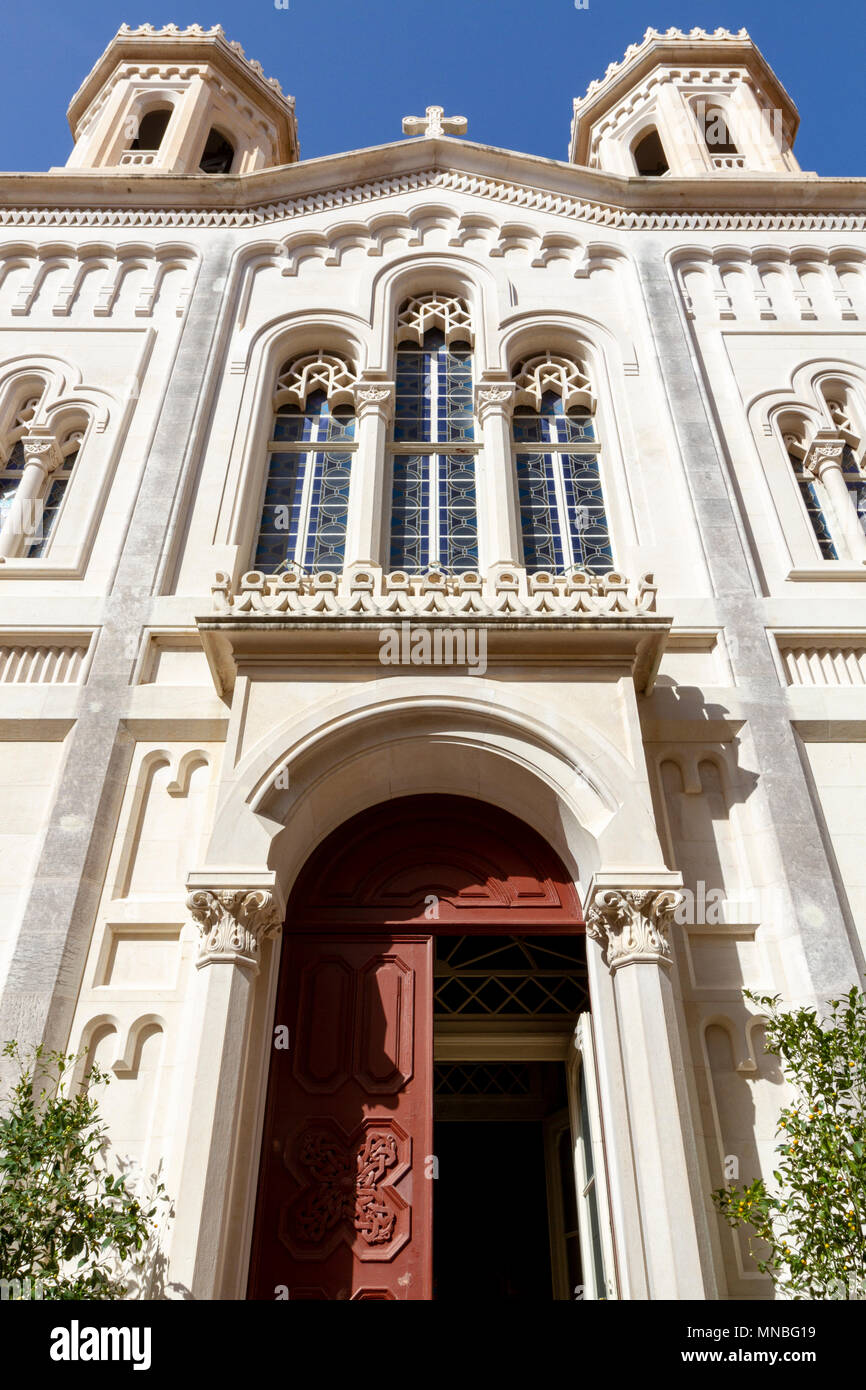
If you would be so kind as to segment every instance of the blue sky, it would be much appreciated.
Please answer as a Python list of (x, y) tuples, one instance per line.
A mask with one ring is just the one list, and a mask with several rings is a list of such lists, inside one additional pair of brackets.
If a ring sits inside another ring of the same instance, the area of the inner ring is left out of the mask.
[(72, 95), (120, 23), (218, 23), (296, 97), (303, 159), (401, 138), (401, 118), (434, 103), (468, 117), (470, 139), (545, 156), (566, 159), (572, 100), (648, 27), (746, 27), (798, 105), (802, 122), (795, 149), (803, 168), (827, 175), (866, 176), (866, 149), (860, 119), (866, 39), (866, 7), (861, 0), (824, 0), (821, 4), (779, 0), (680, 4), (661, 0), (589, 0), (589, 9), (576, 11), (573, 0), (289, 0), (288, 10), (276, 9), (273, 0), (202, 0), (197, 4), (148, 0), (143, 10), (117, 0), (42, 0), (37, 4), (7, 4), (3, 17), (4, 79), (0, 92), (0, 170), (41, 170), (64, 163), (72, 146), (65, 111)]

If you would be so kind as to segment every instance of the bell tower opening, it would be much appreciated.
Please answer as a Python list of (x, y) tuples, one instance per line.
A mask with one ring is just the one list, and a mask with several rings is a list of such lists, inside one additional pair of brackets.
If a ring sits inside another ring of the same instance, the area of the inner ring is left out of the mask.
[[(584, 928), (576, 889), (559, 858), (539, 834), (512, 815), (472, 798), (433, 795), (398, 798), (354, 817), (324, 840), (302, 871), (288, 905), (274, 1019), (288, 1028), (292, 1046), (272, 1053), (249, 1280), (251, 1299), (289, 1298), (451, 1300), (462, 1297), (533, 1301), (582, 1297), (599, 1223), (586, 1204), (581, 1153), (590, 1153), (589, 1124), (581, 1119), (577, 1077), (591, 1074), (588, 1050), (575, 1031), (589, 1027)], [(484, 1241), (469, 1287), (465, 1250), (470, 1187), (472, 1239)], [(526, 1186), (518, 1238), (513, 1229), (513, 1164)]]
[(657, 130), (653, 127), (637, 143), (633, 152), (636, 167), (639, 174), (644, 176), (659, 177), (669, 172), (669, 167), (661, 140)]

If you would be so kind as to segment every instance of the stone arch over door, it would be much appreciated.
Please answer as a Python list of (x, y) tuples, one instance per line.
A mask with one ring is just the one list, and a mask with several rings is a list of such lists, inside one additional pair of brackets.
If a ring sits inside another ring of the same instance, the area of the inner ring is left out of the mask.
[(432, 1154), (433, 1004), (431, 996), (434, 934), (559, 935), (584, 932), (579, 897), (560, 859), (540, 835), (512, 814), (472, 798), (435, 794), (396, 798), (353, 816), (318, 845), (299, 876), (288, 905), (273, 1024), (288, 1028), (289, 1046), (272, 1050), (248, 1293), (252, 1299), (289, 1299), (429, 1300), (432, 1292), (432, 1184), (424, 1166)]

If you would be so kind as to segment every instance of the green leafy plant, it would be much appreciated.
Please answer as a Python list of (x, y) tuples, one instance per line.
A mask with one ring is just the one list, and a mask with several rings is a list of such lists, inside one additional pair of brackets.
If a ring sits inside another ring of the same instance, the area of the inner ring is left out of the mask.
[(779, 1159), (772, 1193), (761, 1179), (716, 1190), (711, 1197), (730, 1227), (748, 1226), (765, 1245), (759, 1256), (753, 1251), (759, 1270), (770, 1275), (778, 1289), (794, 1299), (866, 1298), (866, 1009), (866, 996), (855, 987), (843, 999), (830, 1001), (828, 1014), (822, 1021), (811, 1008), (782, 1011), (779, 996), (745, 995), (767, 1015), (766, 1052), (778, 1056), (794, 1099), (780, 1114), (777, 1129)]
[(19, 1071), (0, 1122), (0, 1275), (6, 1296), (30, 1298), (102, 1300), (124, 1298), (128, 1288), (121, 1272), (123, 1262), (145, 1247), (153, 1229), (158, 1200), (165, 1200), (162, 1184), (157, 1184), (144, 1206), (130, 1189), (125, 1176), (110, 1172), (105, 1162), (106, 1132), (99, 1111), (95, 1088), (108, 1083), (109, 1077), (94, 1066), (84, 1083), (73, 1083), (75, 1056), (36, 1048), (29, 1061), (22, 1058), (16, 1043), (5, 1043), (1, 1054), (15, 1062)]

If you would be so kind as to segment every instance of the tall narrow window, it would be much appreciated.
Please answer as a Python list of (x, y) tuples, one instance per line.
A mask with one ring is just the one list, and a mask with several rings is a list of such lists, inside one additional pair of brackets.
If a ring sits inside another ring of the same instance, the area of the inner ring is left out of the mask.
[(390, 561), (392, 569), (421, 572), (438, 565), (453, 571), (477, 570), (479, 564), (471, 351), (468, 309), (461, 299), (432, 293), (406, 302), (399, 316), (395, 375), (396, 393), (392, 454), (393, 476)]
[(599, 448), (591, 412), (593, 403), (587, 379), (581, 367), (571, 360), (547, 355), (524, 362), (516, 375), (518, 390), (513, 423), (515, 455), (525, 565), (530, 572), (549, 570), (557, 573), (577, 567), (597, 573), (609, 572), (614, 565), (599, 466)]
[(808, 449), (805, 427), (792, 425), (785, 431), (784, 441), (789, 461), (793, 470), (802, 501), (822, 557), (826, 560), (835, 560), (839, 558), (824, 511), (822, 499), (815, 479), (805, 466), (805, 460)]
[(340, 570), (344, 562), (351, 467), (355, 446), (355, 420), (350, 388), (355, 377), (348, 363), (340, 357), (321, 353), (285, 364), (278, 377), (273, 430), (268, 449), (268, 471), (254, 563), (255, 569), (270, 574), (293, 566), (307, 571)]

